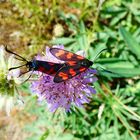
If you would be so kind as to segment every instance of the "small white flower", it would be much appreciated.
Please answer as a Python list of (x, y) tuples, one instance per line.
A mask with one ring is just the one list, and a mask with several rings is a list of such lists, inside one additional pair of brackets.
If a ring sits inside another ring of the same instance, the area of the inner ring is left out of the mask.
[(54, 37), (59, 37), (63, 36), (64, 32), (63, 26), (60, 24), (56, 24), (54, 27), (53, 31)]
[(100, 105), (98, 115), (98, 119), (100, 120), (105, 106), (105, 104), (101, 104), (103, 105)]
[(0, 108), (1, 110), (5, 110), (8, 116), (9, 114), (10, 116), (10, 112), (13, 106), (14, 106), (15, 98), (16, 93), (17, 95), (16, 84), (19, 83), (19, 79), (16, 77), (18, 77), (20, 72), (19, 69), (15, 69), (14, 71), (10, 71), (10, 73), (8, 69), (12, 67), (14, 66), (12, 65), (16, 65), (18, 64), (16, 60), (15, 60), (13, 55), (8, 58), (6, 55), (5, 51), (4, 46), (1, 45), (0, 48)]

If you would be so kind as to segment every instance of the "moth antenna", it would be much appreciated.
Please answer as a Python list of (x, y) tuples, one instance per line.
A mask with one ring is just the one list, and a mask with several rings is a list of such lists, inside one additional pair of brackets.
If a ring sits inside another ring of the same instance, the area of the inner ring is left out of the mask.
[(19, 68), (26, 65), (25, 63), (24, 65), (22, 65), (15, 67), (10, 68), (9, 71), (11, 71), (11, 70)]
[(16, 57), (14, 58), (20, 61), (25, 61), (23, 59)]
[(95, 57), (93, 61), (95, 62), (96, 60), (102, 52), (107, 50), (107, 48), (105, 48), (101, 50)]
[(9, 53), (13, 54), (19, 57), (24, 61), (28, 62), (26, 59), (19, 55), (9, 50), (8, 50), (7, 46), (5, 46), (5, 50)]

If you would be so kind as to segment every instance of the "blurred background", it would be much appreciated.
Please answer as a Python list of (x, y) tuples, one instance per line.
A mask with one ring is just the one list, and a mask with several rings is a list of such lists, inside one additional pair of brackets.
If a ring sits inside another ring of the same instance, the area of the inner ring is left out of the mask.
[[(18, 87), (18, 90), (23, 98), (25, 104), (21, 105), (16, 105), (12, 108), (10, 117), (2, 109), (0, 112), (0, 140), (79, 140), (84, 139), (91, 140), (136, 140), (140, 139), (140, 55), (140, 0), (64, 0), (4, 0), (0, 0), (0, 45), (8, 45), (9, 49), (23, 56), (29, 60), (33, 59), (33, 56), (45, 50), (45, 46), (49, 46), (61, 44), (65, 45), (65, 49), (76, 53), (79, 50), (84, 50), (88, 59), (93, 60), (100, 50), (107, 47), (107, 51), (102, 53), (98, 59), (94, 63), (93, 68), (98, 68), (98, 81), (94, 84), (97, 94), (92, 97), (90, 104), (85, 104), (83, 108), (72, 108), (70, 113), (65, 113), (62, 109), (58, 110), (54, 113), (51, 113), (47, 108), (46, 102), (38, 103), (36, 96), (31, 93), (28, 82)], [(2, 77), (0, 77), (0, 91), (2, 94), (3, 82)], [(4, 101), (0, 100), (0, 104)], [(4, 61), (0, 59), (1, 63)], [(8, 58), (7, 54), (4, 55)]]

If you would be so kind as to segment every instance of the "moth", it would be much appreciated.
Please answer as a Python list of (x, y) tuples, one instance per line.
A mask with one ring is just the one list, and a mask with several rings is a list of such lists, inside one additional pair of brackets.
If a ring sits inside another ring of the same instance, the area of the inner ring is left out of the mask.
[[(32, 71), (32, 73), (35, 71), (39, 71), (46, 74), (53, 76), (56, 75), (57, 71), (62, 67), (63, 67), (64, 64), (58, 63), (56, 63), (44, 61), (34, 59), (30, 61), (27, 60), (23, 57), (9, 50), (8, 49), (6, 45), (5, 50), (9, 53), (14, 54), (18, 60), (25, 62), (25, 64), (19, 66), (13, 67), (8, 70), (12, 70), (15, 69), (25, 66), (29, 69), (25, 72), (23, 73), (22, 72), (20, 76), (23, 74), (28, 73), (28, 72)], [(32, 74), (24, 81), (25, 82), (30, 78)]]
[(56, 58), (65, 62), (65, 65), (59, 69), (56, 73), (55, 77), (54, 78), (54, 82), (57, 83), (65, 81), (72, 78), (81, 73), (85, 71), (92, 65), (93, 65), (93, 62), (89, 60), (84, 57), (68, 51), (58, 48), (50, 48), (50, 51), (52, 55), (56, 57)]
[[(9, 70), (11, 70), (19, 68), (25, 66), (28, 68), (28, 69), (29, 70), (22, 74), (24, 74), (30, 71), (34, 72), (35, 71), (39, 71), (46, 74), (53, 76), (55, 76), (54, 77), (53, 81), (56, 83), (64, 82), (65, 81), (72, 78), (81, 73), (86, 71), (89, 67), (93, 65), (93, 62), (84, 57), (68, 51), (58, 48), (50, 48), (50, 53), (58, 59), (64, 61), (64, 63), (56, 63), (44, 61), (34, 59), (30, 61), (27, 61), (26, 59), (19, 55), (7, 49), (7, 47), (6, 46), (6, 51), (13, 54), (17, 57), (17, 59), (25, 62), (25, 64), (15, 67), (10, 68)], [(107, 49), (104, 49), (100, 51), (98, 55), (103, 51)], [(26, 81), (30, 78), (32, 74), (31, 74)]]

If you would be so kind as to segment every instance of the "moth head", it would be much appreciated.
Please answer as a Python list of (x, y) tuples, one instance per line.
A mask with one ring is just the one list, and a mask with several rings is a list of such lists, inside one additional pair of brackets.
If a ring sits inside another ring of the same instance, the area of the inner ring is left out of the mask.
[(93, 63), (93, 62), (87, 59), (82, 60), (80, 63), (82, 66), (88, 67), (94, 64)]
[(26, 67), (30, 69), (28, 70), (35, 70), (36, 68), (36, 60), (31, 60), (33, 61), (30, 61), (26, 63)]

